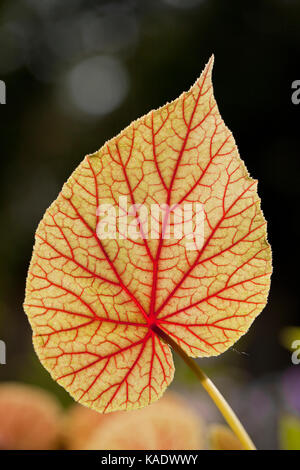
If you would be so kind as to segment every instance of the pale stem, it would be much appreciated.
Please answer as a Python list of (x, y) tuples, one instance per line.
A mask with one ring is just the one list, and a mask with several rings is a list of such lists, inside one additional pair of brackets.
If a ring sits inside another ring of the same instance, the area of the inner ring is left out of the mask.
[(212, 382), (201, 369), (197, 363), (184, 352), (181, 348), (173, 339), (157, 326), (153, 326), (153, 330), (175, 351), (176, 351), (185, 362), (194, 372), (199, 379), (202, 385), (214, 402), (230, 427), (242, 444), (245, 450), (256, 450), (256, 449), (251, 439), (238, 418), (223, 396)]

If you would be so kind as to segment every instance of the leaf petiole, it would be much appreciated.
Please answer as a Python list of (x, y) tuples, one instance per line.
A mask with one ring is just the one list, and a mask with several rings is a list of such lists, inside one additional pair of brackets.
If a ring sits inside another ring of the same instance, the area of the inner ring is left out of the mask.
[(185, 353), (177, 343), (167, 334), (157, 326), (153, 326), (153, 331), (177, 353), (194, 372), (199, 379), (202, 385), (214, 402), (230, 427), (242, 444), (245, 450), (256, 450), (255, 446), (248, 434), (241, 423), (237, 416), (219, 391), (213, 383), (200, 368), (196, 361), (195, 361)]

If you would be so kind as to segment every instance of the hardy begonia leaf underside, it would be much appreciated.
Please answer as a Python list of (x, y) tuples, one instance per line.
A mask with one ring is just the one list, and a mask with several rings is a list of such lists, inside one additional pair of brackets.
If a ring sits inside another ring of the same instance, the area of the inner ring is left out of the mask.
[[(193, 87), (177, 99), (137, 120), (95, 153), (86, 157), (67, 181), (58, 197), (46, 212), (36, 232), (36, 241), (27, 280), (25, 309), (33, 329), (34, 346), (42, 363), (51, 374), (76, 400), (101, 412), (142, 407), (158, 399), (173, 379), (174, 367), (170, 348), (156, 333), (158, 327), (166, 333), (190, 356), (198, 357), (218, 355), (226, 350), (242, 336), (266, 304), (271, 275), (271, 252), (266, 237), (266, 223), (261, 210), (256, 188), (257, 182), (250, 177), (240, 157), (232, 135), (223, 122), (214, 99), (211, 78), (212, 58)], [(165, 219), (160, 220), (158, 238), (147, 237), (149, 230), (139, 210), (138, 203), (150, 208), (154, 204), (173, 206), (198, 202), (204, 207), (204, 241), (193, 250), (187, 249), (186, 238), (163, 237)], [(136, 204), (136, 210), (131, 217), (141, 237), (128, 236), (105, 239), (99, 237), (97, 229), (101, 216), (96, 209), (103, 203), (118, 206), (120, 196), (127, 197), (129, 205)]]

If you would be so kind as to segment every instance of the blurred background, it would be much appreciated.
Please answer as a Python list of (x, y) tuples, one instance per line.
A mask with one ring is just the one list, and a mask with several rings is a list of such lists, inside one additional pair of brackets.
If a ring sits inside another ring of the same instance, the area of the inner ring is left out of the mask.
[[(35, 229), (45, 210), (56, 197), (64, 182), (86, 154), (94, 152), (136, 118), (174, 98), (193, 84), (211, 55), (216, 54), (213, 78), (216, 99), (224, 121), (232, 131), (251, 176), (258, 179), (263, 211), (268, 222), (269, 239), (274, 252), (274, 268), (269, 303), (247, 334), (232, 348), (220, 357), (199, 361), (237, 412), (259, 449), (300, 448), (300, 365), (293, 365), (289, 348), (293, 338), (300, 339), (300, 331), (286, 328), (299, 325), (299, 228), (299, 142), (300, 106), (292, 103), (292, 82), (300, 78), (300, 2), (296, 0), (263, 0), (250, 2), (206, 0), (126, 0), (118, 1), (82, 0), (9, 0), (0, 2), (0, 79), (6, 83), (7, 104), (0, 106), (1, 177), (0, 192), (0, 257), (0, 339), (6, 343), (6, 365), (0, 365), (0, 382), (14, 381), (37, 385), (52, 392), (66, 408), (72, 401), (66, 392), (54, 382), (40, 364), (32, 349), (31, 331), (22, 307), (26, 275), (32, 251)], [(222, 421), (219, 414), (185, 366), (178, 359), (176, 375), (172, 387), (188, 398), (195, 411), (208, 422)]]

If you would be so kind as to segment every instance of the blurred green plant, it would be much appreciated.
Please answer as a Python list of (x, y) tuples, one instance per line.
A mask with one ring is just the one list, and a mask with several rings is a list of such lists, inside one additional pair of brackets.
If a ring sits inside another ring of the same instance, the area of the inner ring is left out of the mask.
[(287, 349), (291, 351), (292, 351), (296, 348), (293, 345), (295, 341), (300, 341), (300, 327), (293, 326), (289, 326), (282, 329), (280, 333), (280, 343)]
[(283, 450), (300, 450), (300, 419), (295, 416), (286, 414), (282, 416), (279, 422), (279, 434), (280, 448)]

